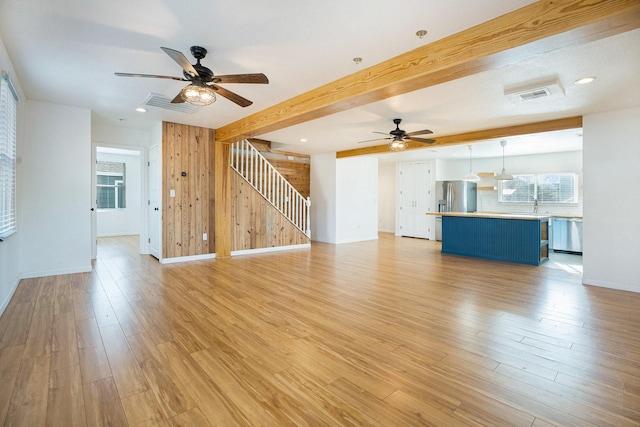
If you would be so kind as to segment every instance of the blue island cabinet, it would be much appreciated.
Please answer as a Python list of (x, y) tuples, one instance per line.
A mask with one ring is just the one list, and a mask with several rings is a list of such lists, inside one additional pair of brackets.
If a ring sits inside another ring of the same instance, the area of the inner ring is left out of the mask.
[(464, 216), (442, 216), (442, 253), (532, 265), (539, 265), (548, 260), (549, 250), (548, 232), (549, 222), (549, 217), (530, 219)]

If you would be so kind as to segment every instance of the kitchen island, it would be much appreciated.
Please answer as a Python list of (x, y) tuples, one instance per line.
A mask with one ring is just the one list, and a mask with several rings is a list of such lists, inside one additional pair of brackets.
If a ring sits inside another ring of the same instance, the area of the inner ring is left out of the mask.
[(480, 213), (440, 212), (427, 214), (442, 216), (442, 253), (533, 265), (539, 265), (547, 261), (549, 253), (549, 225), (550, 215), (523, 214)]

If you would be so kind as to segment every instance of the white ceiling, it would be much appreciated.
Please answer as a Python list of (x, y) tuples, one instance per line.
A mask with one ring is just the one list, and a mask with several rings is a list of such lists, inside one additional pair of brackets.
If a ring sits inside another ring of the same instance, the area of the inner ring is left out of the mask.
[[(531, 3), (531, 0), (398, 0), (329, 0), (310, 2), (287, 0), (192, 0), (186, 3), (173, 0), (94, 1), (70, 2), (60, 0), (0, 0), (0, 34), (28, 99), (89, 108), (96, 122), (145, 129), (161, 120), (217, 128), (320, 85)], [(640, 105), (640, 29), (589, 44), (563, 49), (516, 64), (368, 105), (260, 136), (273, 141), (284, 150), (310, 154), (358, 148), (385, 142), (356, 143), (377, 137), (372, 131), (387, 132), (394, 128), (392, 118), (403, 118), (401, 128), (409, 132), (429, 128), (438, 136), (579, 115)], [(202, 63), (219, 75), (262, 72), (271, 80), (269, 85), (223, 85), (255, 103), (244, 109), (223, 98), (191, 115), (152, 107), (145, 113), (134, 112), (152, 92), (172, 99), (186, 83), (171, 80), (115, 77), (113, 72), (124, 72), (181, 76), (181, 68), (159, 48), (164, 46), (179, 50), (192, 60), (188, 47), (199, 44), (210, 51)], [(581, 148), (581, 138), (572, 130), (524, 145), (525, 138), (509, 138), (506, 155), (550, 151), (571, 151)], [(503, 95), (506, 88), (550, 79), (559, 81), (565, 94), (516, 104)], [(466, 146), (388, 155), (384, 159), (468, 155)], [(498, 141), (491, 141), (484, 147), (474, 145), (474, 156), (490, 157), (502, 154)], [(597, 76), (595, 83), (583, 86), (572, 85), (575, 79), (588, 75)], [(422, 28), (429, 32), (422, 40), (414, 35)], [(351, 60), (356, 56), (364, 58), (359, 66)]]

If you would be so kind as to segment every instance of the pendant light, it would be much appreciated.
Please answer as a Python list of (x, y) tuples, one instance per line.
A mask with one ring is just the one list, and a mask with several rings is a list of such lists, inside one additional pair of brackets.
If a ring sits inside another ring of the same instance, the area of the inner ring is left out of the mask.
[(498, 180), (505, 181), (509, 180), (513, 180), (513, 176), (505, 172), (504, 161), (504, 148), (506, 145), (507, 141), (506, 140), (502, 140), (501, 139), (500, 144), (502, 147), (502, 165), (503, 165), (501, 173), (496, 176), (495, 179)]
[(464, 176), (463, 176), (462, 180), (465, 181), (475, 182), (480, 180), (479, 176), (473, 173), (472, 168), (472, 146), (468, 145), (469, 152), (470, 166), (469, 173)]

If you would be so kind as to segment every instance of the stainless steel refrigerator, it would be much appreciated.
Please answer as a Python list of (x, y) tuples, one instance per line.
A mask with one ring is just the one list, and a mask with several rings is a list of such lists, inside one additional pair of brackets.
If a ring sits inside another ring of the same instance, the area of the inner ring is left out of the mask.
[[(436, 197), (438, 205), (437, 208), (438, 212), (475, 212), (477, 209), (477, 184), (473, 182), (461, 181), (436, 181)], [(437, 215), (435, 224), (436, 232), (436, 240), (442, 240), (442, 217)]]

